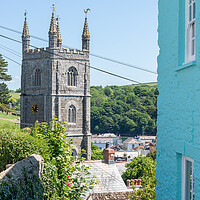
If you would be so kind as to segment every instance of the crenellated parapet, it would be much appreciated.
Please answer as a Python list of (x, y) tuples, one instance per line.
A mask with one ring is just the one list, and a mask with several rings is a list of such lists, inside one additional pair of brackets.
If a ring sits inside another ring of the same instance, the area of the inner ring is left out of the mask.
[(34, 59), (47, 58), (49, 57), (49, 53), (47, 49), (48, 48), (44, 49), (46, 48), (38, 48), (34, 49), (29, 49), (24, 51), (23, 54), (23, 60), (30, 59)]
[(75, 49), (71, 48), (67, 49), (68, 48), (57, 49), (53, 51), (48, 47), (46, 48), (41, 48), (31, 49), (25, 50), (23, 56), (24, 54), (24, 60), (29, 59), (36, 59), (47, 58), (51, 58), (52, 56), (66, 59), (77, 59), (82, 60), (89, 59), (89, 55), (88, 51), (84, 50), (82, 51), (79, 49)]

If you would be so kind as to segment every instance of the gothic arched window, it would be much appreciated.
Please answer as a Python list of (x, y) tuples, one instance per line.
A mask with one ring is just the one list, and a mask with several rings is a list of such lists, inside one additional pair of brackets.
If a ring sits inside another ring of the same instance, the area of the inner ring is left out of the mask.
[(40, 86), (41, 84), (41, 72), (39, 68), (38, 67), (35, 71), (35, 86)]
[(68, 122), (71, 123), (76, 123), (76, 109), (74, 105), (71, 105), (68, 110)]
[(78, 73), (76, 69), (77, 68), (71, 67), (70, 67), (68, 71), (68, 86), (77, 86), (77, 77)]

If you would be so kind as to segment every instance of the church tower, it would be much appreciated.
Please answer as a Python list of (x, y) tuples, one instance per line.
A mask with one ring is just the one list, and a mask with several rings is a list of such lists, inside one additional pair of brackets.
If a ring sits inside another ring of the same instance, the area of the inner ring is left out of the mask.
[(78, 49), (70, 49), (62, 48), (62, 40), (58, 20), (56, 23), (55, 14), (55, 8), (52, 13), (49, 31), (48, 33), (49, 37), (49, 46), (45, 48), (30, 49), (30, 38), (26, 15), (25, 19), (22, 38), (22, 47), (23, 55), (21, 81), (21, 127), (33, 126), (36, 120), (40, 122), (49, 122), (56, 116), (59, 121), (66, 121), (67, 123), (66, 132), (69, 137), (73, 137), (74, 151), (74, 155), (81, 151), (81, 149), (85, 149), (87, 153), (86, 157), (89, 161), (91, 157), (91, 144), (90, 121), (90, 84), (89, 49), (90, 36), (86, 17), (82, 37), (82, 51)]

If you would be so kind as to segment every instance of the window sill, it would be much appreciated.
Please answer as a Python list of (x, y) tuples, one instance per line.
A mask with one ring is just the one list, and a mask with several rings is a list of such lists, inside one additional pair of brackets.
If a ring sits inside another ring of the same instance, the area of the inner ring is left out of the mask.
[(76, 123), (72, 122), (67, 122), (69, 126), (70, 125), (76, 125)]
[(177, 72), (182, 70), (196, 65), (196, 61), (194, 60), (195, 61), (191, 61), (187, 63), (185, 63), (180, 66), (176, 69)]

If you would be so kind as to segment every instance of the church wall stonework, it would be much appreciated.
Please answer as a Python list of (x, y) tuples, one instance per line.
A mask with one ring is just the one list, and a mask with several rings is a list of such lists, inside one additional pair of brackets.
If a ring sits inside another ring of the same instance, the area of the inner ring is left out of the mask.
[[(32, 126), (37, 119), (40, 122), (50, 122), (55, 117), (57, 117), (59, 121), (67, 121), (66, 132), (69, 137), (73, 137), (75, 148), (76, 151), (80, 152), (83, 147), (87, 152), (87, 159), (90, 159), (91, 149), (90, 118), (90, 79), (89, 56), (89, 49), (76, 50), (63, 48), (58, 45), (56, 38), (60, 33), (55, 30), (58, 25), (55, 24), (54, 13), (53, 11), (49, 32), (49, 47), (37, 49), (30, 49), (29, 42), (30, 44), (30, 38), (26, 17), (25, 20), (22, 38), (23, 46), (22, 75), (21, 73), (21, 127)], [(88, 31), (87, 23), (84, 27), (82, 39), (85, 38), (84, 31)]]

